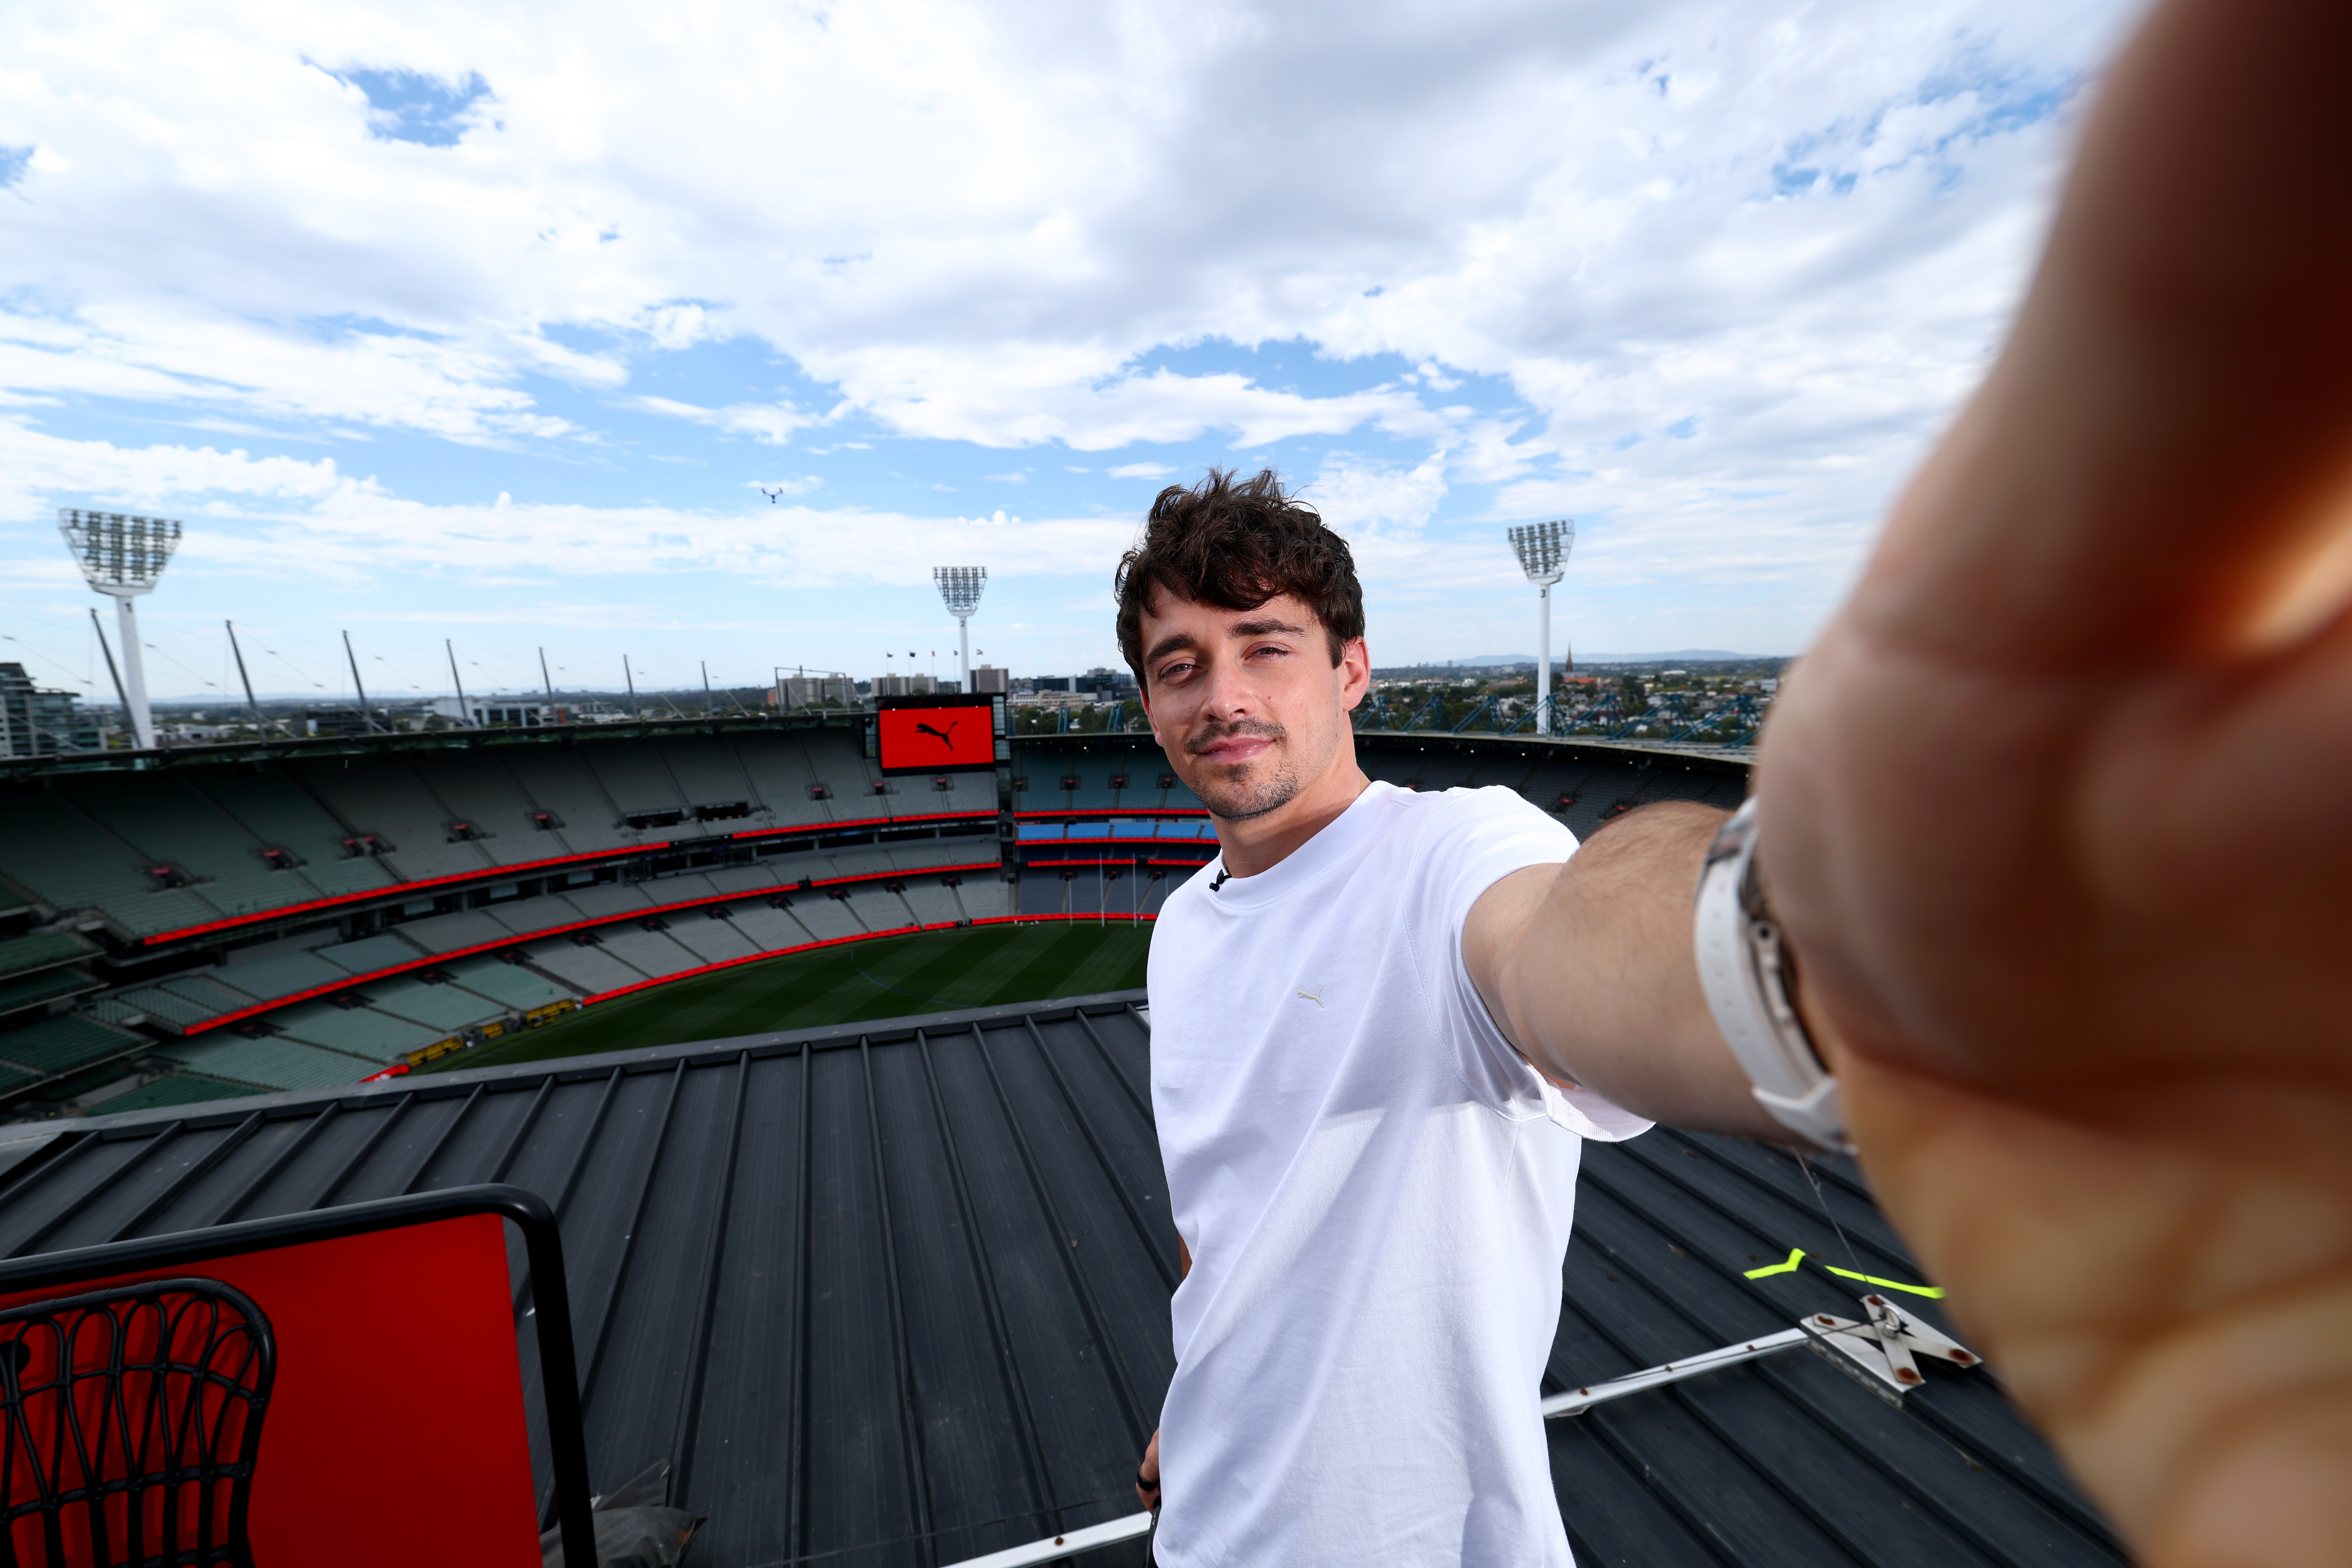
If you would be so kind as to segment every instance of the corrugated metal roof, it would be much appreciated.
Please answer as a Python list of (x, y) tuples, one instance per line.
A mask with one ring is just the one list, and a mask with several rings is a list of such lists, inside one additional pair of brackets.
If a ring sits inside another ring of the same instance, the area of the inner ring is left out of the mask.
[[(1139, 993), (628, 1053), (101, 1119), (0, 1145), (0, 1253), (14, 1257), (445, 1186), (506, 1180), (542, 1194), (562, 1220), (593, 1484), (606, 1489), (671, 1455), (680, 1504), (710, 1516), (692, 1560), (705, 1565), (946, 1563), (1134, 1511), (1129, 1482), (1171, 1371), (1167, 1302), (1178, 1268), (1148, 1103), (1148, 1027)], [(1937, 1369), (1895, 1410), (1818, 1358), (1793, 1352), (1617, 1402), (1549, 1427), (1562, 1510), (1585, 1563), (2107, 1564), (2122, 1557), (1989, 1374)], [(1549, 1392), (1786, 1327), (1808, 1310), (1858, 1316), (1854, 1286), (1812, 1266), (1748, 1280), (1795, 1247), (1851, 1272), (1916, 1282), (1914, 1267), (1843, 1162), (1823, 1165), (1820, 1199), (1790, 1156), (1733, 1142), (1659, 1131), (1624, 1145), (1589, 1147)], [(1094, 1560), (1139, 1562), (1135, 1542)]]

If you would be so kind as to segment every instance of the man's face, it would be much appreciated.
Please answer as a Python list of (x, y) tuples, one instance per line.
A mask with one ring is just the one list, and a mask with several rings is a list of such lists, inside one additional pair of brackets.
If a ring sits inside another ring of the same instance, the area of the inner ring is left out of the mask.
[(1156, 589), (1141, 618), (1145, 700), (1154, 732), (1180, 776), (1219, 818), (1244, 819), (1276, 811), (1323, 777), (1353, 748), (1349, 714), (1369, 685), (1368, 655), (1360, 638), (1346, 645), (1338, 667), (1331, 662), (1328, 633), (1311, 610), (1297, 597), (1284, 595), (1245, 612), (1200, 605)]

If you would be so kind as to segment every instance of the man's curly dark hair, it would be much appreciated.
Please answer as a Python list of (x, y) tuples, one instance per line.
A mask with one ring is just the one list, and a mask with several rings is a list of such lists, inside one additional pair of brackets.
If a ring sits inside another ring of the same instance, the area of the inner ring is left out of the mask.
[(1155, 589), (1192, 602), (1235, 610), (1251, 610), (1283, 594), (1296, 595), (1314, 612), (1326, 632), (1333, 665), (1339, 665), (1346, 643), (1363, 636), (1362, 595), (1348, 543), (1312, 508), (1286, 490), (1272, 468), (1239, 480), (1232, 471), (1213, 468), (1193, 487), (1170, 486), (1159, 494), (1147, 515), (1142, 539), (1123, 555), (1116, 571), (1117, 627), (1122, 653), (1143, 689), (1150, 689), (1144, 668), (1140, 618)]

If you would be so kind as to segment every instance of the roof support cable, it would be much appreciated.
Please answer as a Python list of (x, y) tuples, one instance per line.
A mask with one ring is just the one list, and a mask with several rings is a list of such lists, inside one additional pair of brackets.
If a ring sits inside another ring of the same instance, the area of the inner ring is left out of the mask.
[(1792, 1149), (1789, 1152), (1799, 1165), (1846, 1254), (1854, 1278), (1866, 1279), (1858, 1257), (1828, 1203), (1825, 1193), (1805, 1152)]

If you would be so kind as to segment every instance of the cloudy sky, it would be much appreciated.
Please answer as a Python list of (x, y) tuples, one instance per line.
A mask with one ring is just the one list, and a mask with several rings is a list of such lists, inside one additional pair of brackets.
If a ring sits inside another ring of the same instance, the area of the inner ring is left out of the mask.
[(15, 5), (0, 71), (0, 635), (43, 682), (103, 689), (82, 586), (55, 532), (58, 506), (120, 506), (185, 519), (186, 544), (142, 612), (159, 694), (233, 689), (220, 621), (235, 617), (265, 691), (347, 693), (340, 632), (386, 697), (446, 689), (446, 637), (480, 687), (536, 685), (542, 646), (562, 685), (617, 685), (625, 653), (646, 685), (765, 681), (773, 667), (951, 669), (954, 632), (928, 581), (934, 563), (989, 568), (977, 645), (1025, 674), (1113, 663), (1108, 573), (1155, 490), (1215, 466), (1276, 466), (1356, 544), (1379, 664), (1533, 648), (1534, 605), (1502, 539), (1510, 522), (1570, 515), (1579, 527), (1559, 624), (1577, 649), (1798, 651), (1837, 598), (1894, 493), (1995, 351), (2028, 273), (2075, 127), (2134, 8), (2107, 0), (1563, 1), (752, 5), (69, 4)]

